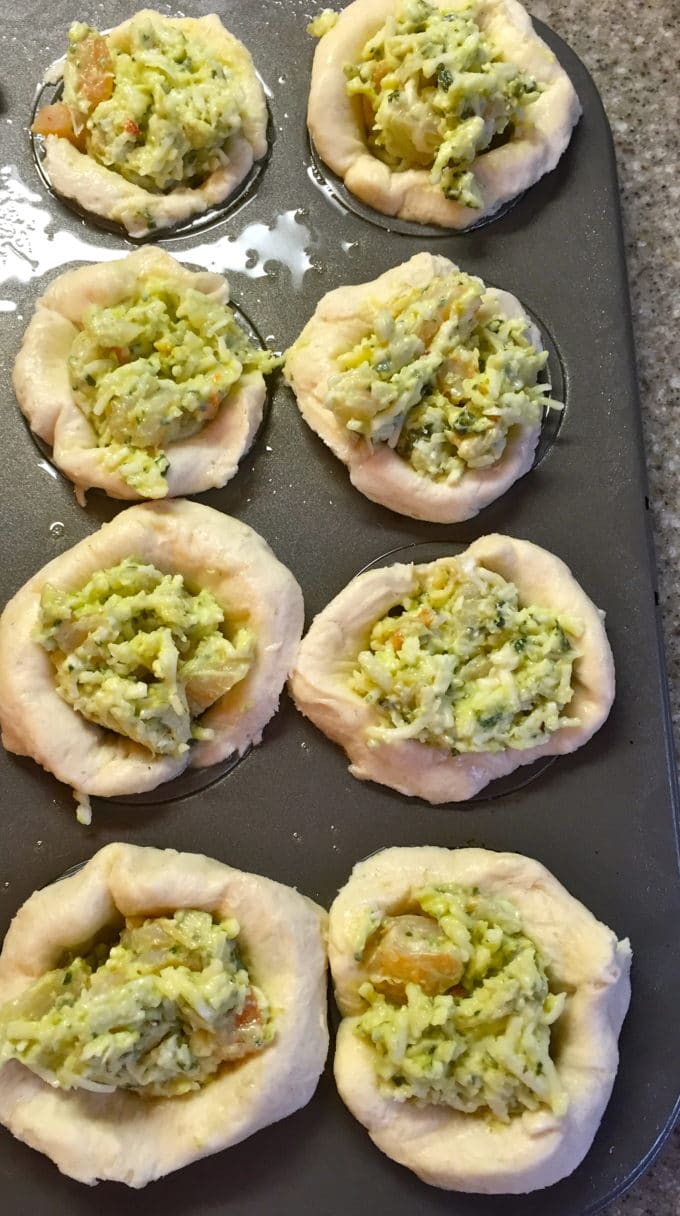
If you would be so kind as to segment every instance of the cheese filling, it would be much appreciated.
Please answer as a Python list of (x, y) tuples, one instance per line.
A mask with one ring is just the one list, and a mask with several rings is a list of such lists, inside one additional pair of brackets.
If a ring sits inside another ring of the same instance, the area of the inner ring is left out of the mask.
[(219, 293), (209, 295), (168, 277), (151, 276), (140, 279), (134, 295), (111, 307), (91, 306), (73, 343), (68, 362), (74, 400), (93, 428), (106, 465), (144, 498), (161, 498), (168, 494), (166, 474), (170, 465), (167, 446), (198, 433), (214, 416), (245, 374), (256, 371), (267, 373), (277, 365), (277, 358), (255, 346), (239, 325), (233, 313)]
[(79, 591), (67, 592), (47, 583), (42, 591), (39, 626), (36, 637), (52, 659), (57, 693), (88, 720), (130, 739), (157, 755), (182, 756), (193, 739), (212, 738), (212, 732), (197, 721), (205, 710), (246, 677), (255, 655), (256, 641), (253, 631), (243, 624), (230, 629), (221, 606), (208, 590), (191, 593), (180, 574), (163, 574), (153, 566), (129, 557), (117, 566), (96, 573)]
[(214, 171), (230, 163), (226, 147), (230, 138), (240, 133), (247, 118), (246, 96), (242, 81), (243, 67), (235, 60), (231, 63), (222, 51), (218, 57), (206, 41), (186, 33), (165, 19), (140, 15), (132, 20), (122, 39), (110, 40), (80, 22), (71, 27), (64, 76), (64, 101), (72, 115), (75, 135), (88, 155), (136, 185), (154, 193), (165, 193), (180, 186), (198, 186)]
[(264, 1049), (274, 1036), (268, 1003), (262, 991), (253, 985), (239, 952), (239, 923), (233, 918), (215, 923), (208, 912), (182, 909), (170, 917), (128, 919), (116, 942), (73, 957), (33, 982), (20, 996), (0, 1008), (0, 1063), (16, 1059), (56, 1088), (108, 1092), (126, 1088), (146, 1097), (177, 1096), (202, 1087), (224, 1066)]
[(540, 95), (541, 87), (535, 79), (504, 58), (503, 51), (479, 25), (479, 6), (476, 2), (434, 4), (427, 0), (405, 0), (364, 46), (356, 62), (346, 65), (347, 91), (360, 102), (369, 150), (393, 170), (427, 169), (431, 180), (448, 199), (479, 210), (484, 202), (474, 175), (474, 160), (482, 153), (510, 139), (526, 120), (528, 110)]
[(336, 355), (337, 371), (328, 380), (324, 403), (347, 429), (371, 443), (387, 443), (415, 472), (434, 481), (454, 485), (468, 469), (481, 469), (494, 465), (504, 454), (512, 428), (539, 426), (544, 408), (562, 408), (549, 395), (551, 384), (539, 379), (547, 362), (547, 351), (537, 351), (528, 336), (529, 322), (522, 318), (507, 319), (487, 296), (482, 280), (458, 271), (438, 276), (423, 289), (405, 288), (386, 307), (367, 301), (363, 311), (371, 329), (357, 345)]
[(573, 696), (573, 663), (579, 656), (578, 640), (583, 628), (581, 621), (532, 604), (522, 604), (515, 584), (463, 557), (433, 567), (421, 574), (418, 586), (371, 628), (366, 649), (361, 651), (349, 679), (349, 688), (378, 711), (380, 722), (370, 731), (370, 743), (415, 740), (457, 754), (532, 748), (543, 743), (559, 728), (578, 724), (579, 719), (563, 714)]
[(372, 1047), (373, 1061), (381, 1091), (394, 1100), (443, 1105), (470, 1115), (479, 1112), (505, 1123), (524, 1112), (546, 1107), (559, 1117), (566, 1111), (568, 1100), (551, 1055), (551, 1029), (564, 1010), (566, 995), (551, 992), (545, 963), (537, 946), (525, 935), (518, 909), (508, 900), (486, 896), (477, 889), (451, 884), (427, 887), (414, 893), (410, 902), (416, 913), (384, 917), (359, 954), (367, 978), (359, 990), (368, 1007), (355, 1023), (355, 1033)]

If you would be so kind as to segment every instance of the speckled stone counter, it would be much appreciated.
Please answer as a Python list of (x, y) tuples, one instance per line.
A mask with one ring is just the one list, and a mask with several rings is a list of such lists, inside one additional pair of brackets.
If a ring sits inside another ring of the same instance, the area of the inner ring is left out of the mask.
[[(601, 93), (613, 131), (620, 179), (649, 478), (676, 743), (680, 737), (680, 570), (677, 565), (680, 554), (680, 432), (677, 427), (680, 404), (680, 299), (677, 286), (677, 269), (680, 264), (679, 206), (680, 194), (680, 96), (677, 85), (677, 43), (680, 36), (680, 6), (676, 0), (532, 0), (528, 9), (568, 41), (589, 68)], [(680, 1126), (653, 1167), (624, 1198), (607, 1209), (607, 1216), (680, 1216)]]

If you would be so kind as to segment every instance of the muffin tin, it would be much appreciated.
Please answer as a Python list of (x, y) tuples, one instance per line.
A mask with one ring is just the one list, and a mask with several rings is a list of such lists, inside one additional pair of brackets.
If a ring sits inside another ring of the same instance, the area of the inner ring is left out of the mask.
[[(558, 438), (531, 473), (471, 522), (448, 527), (407, 520), (371, 503), (351, 487), (345, 470), (301, 420), (290, 392), (279, 378), (266, 426), (231, 484), (200, 499), (242, 519), (262, 533), (303, 585), (308, 621), (361, 569), (392, 554), (420, 561), (495, 529), (533, 540), (565, 559), (588, 594), (604, 609), (617, 665), (617, 698), (609, 721), (586, 747), (535, 772), (521, 769), (504, 788), (490, 788), (472, 804), (434, 808), (351, 778), (343, 754), (284, 701), (262, 743), (225, 774), (206, 771), (187, 787), (178, 782), (126, 803), (94, 800), (92, 828), (78, 826), (70, 793), (31, 761), (0, 754), (5, 799), (0, 851), (0, 931), (27, 895), (115, 839), (200, 851), (298, 887), (327, 906), (357, 860), (388, 844), (482, 845), (537, 857), (597, 916), (634, 945), (633, 1002), (622, 1033), (620, 1075), (595, 1143), (579, 1170), (544, 1194), (490, 1197), (437, 1192), (382, 1156), (340, 1103), (329, 1068), (308, 1108), (235, 1148), (172, 1175), (142, 1195), (102, 1183), (95, 1197), (4, 1131), (0, 1135), (0, 1179), (12, 1216), (44, 1216), (55, 1211), (140, 1214), (151, 1204), (169, 1216), (293, 1214), (339, 1216), (371, 1206), (377, 1212), (503, 1216), (580, 1216), (597, 1212), (636, 1178), (662, 1145), (678, 1108), (680, 971), (677, 800), (659, 625), (614, 154), (600, 99), (583, 66), (565, 44), (536, 22), (576, 85), (585, 113), (557, 170), (542, 180), (500, 217), (463, 234), (396, 232), (383, 216), (369, 221), (347, 208), (314, 166), (304, 121), (313, 44), (304, 29), (313, 12), (300, 0), (245, 4), (227, 0), (220, 16), (249, 47), (268, 90), (275, 139), (265, 170), (241, 203), (189, 235), (165, 235), (159, 243), (182, 260), (228, 273), (235, 301), (268, 344), (282, 350), (295, 339), (322, 294), (341, 283), (363, 282), (424, 248), (446, 254), (468, 271), (516, 294), (539, 321), (564, 384), (566, 406)], [(33, 442), (13, 399), (11, 365), (36, 298), (55, 275), (72, 263), (122, 256), (134, 243), (75, 217), (39, 180), (27, 131), (38, 75), (63, 52), (71, 19), (114, 25), (133, 10), (120, 2), (83, 9), (57, 0), (47, 32), (39, 5), (2, 3), (6, 68), (1, 104), (6, 166), (0, 170), (0, 298), (3, 407), (0, 559), (5, 600), (41, 565), (116, 514), (122, 506), (93, 491), (82, 511), (68, 483)], [(186, 15), (204, 15), (212, 5), (191, 1)]]

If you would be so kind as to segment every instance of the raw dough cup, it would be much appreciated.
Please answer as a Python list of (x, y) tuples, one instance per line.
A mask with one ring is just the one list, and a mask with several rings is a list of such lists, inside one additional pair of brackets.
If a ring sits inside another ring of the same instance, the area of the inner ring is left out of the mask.
[[(451, 485), (420, 475), (386, 443), (370, 445), (365, 438), (350, 431), (324, 403), (329, 377), (337, 373), (336, 358), (372, 331), (371, 315), (376, 305), (388, 306), (396, 293), (408, 288), (426, 288), (436, 277), (458, 271), (458, 267), (445, 257), (423, 252), (368, 283), (337, 288), (324, 296), (287, 357), (285, 371), (304, 419), (340, 460), (348, 466), (351, 483), (369, 499), (409, 517), (443, 523), (458, 522), (473, 517), (531, 469), (540, 433), (540, 425), (517, 425), (509, 429), (506, 448), (494, 465), (481, 469), (467, 468), (459, 481)], [(527, 320), (527, 337), (537, 351), (543, 350), (541, 336), (517, 299), (508, 292), (486, 287), (483, 300), (491, 302), (502, 316)]]
[(100, 850), (78, 874), (35, 893), (21, 908), (10, 926), (0, 958), (0, 1003), (16, 997), (37, 977), (59, 964), (65, 951), (81, 949), (90, 939), (125, 916), (171, 915), (185, 906), (238, 919), (253, 981), (265, 992), (276, 1017), (274, 1042), (263, 1051), (222, 1072), (202, 1089), (177, 1098), (148, 1099), (122, 1090), (109, 1094), (54, 1089), (17, 1061), (8, 1062), (0, 1071), (0, 1120), (16, 1137), (48, 1155), (64, 1173), (90, 1185), (107, 1178), (139, 1187), (195, 1160), (227, 1148), (305, 1105), (313, 1094), (327, 1054), (325, 959), (325, 911), (296, 891), (264, 877), (246, 873), (200, 855), (114, 843)]
[[(266, 134), (268, 118), (265, 96), (249, 52), (243, 44), (225, 29), (219, 17), (214, 14), (199, 18), (170, 18), (151, 10), (141, 10), (134, 17), (144, 16), (169, 23), (183, 32), (204, 42), (212, 54), (228, 63), (235, 62), (243, 69), (242, 82), (246, 94), (248, 115), (241, 132), (231, 137), (225, 146), (230, 163), (215, 170), (197, 187), (180, 186), (165, 194), (153, 193), (133, 183), (76, 148), (66, 138), (50, 135), (45, 138), (44, 170), (54, 190), (94, 214), (123, 225), (132, 236), (141, 237), (153, 230), (171, 227), (226, 201), (250, 172), (254, 162), (265, 156), (268, 147)], [(114, 46), (124, 47), (131, 18), (105, 34), (106, 40)]]
[(607, 718), (613, 700), (615, 687), (613, 659), (599, 611), (577, 584), (567, 566), (558, 558), (532, 543), (493, 533), (472, 543), (461, 557), (471, 558), (517, 586), (521, 604), (535, 604), (551, 611), (580, 618), (585, 628), (577, 643), (584, 654), (573, 665), (574, 696), (564, 712), (580, 719), (580, 725), (559, 727), (543, 744), (524, 750), (456, 754), (415, 740), (369, 743), (369, 730), (382, 722), (378, 710), (346, 686), (359, 651), (367, 646), (371, 627), (416, 586), (419, 572), (451, 560), (447, 557), (422, 566), (399, 563), (357, 575), (314, 620), (300, 647), (290, 681), (290, 690), (299, 709), (327, 735), (346, 750), (352, 774), (436, 804), (468, 800), (491, 781), (544, 757), (572, 752), (589, 740)]
[[(142, 280), (159, 275), (209, 296), (224, 297), (225, 307), (229, 298), (226, 278), (207, 271), (191, 272), (164, 251), (147, 247), (119, 260), (87, 265), (58, 276), (38, 300), (14, 366), (13, 383), (19, 404), (33, 432), (51, 446), (54, 462), (82, 492), (96, 486), (117, 499), (137, 500), (144, 497), (115, 470), (105, 467), (106, 448), (99, 447), (93, 426), (75, 402), (69, 375), (68, 360), (71, 348), (89, 306), (112, 307), (131, 297)], [(249, 451), (261, 424), (267, 389), (260, 371), (244, 373), (220, 406), (215, 416), (194, 435), (168, 444), (165, 450), (171, 463), (166, 475), (169, 497), (196, 494), (225, 485), (237, 472), (240, 459)]]
[[(42, 568), (11, 600), (0, 618), (0, 722), (6, 750), (31, 757), (75, 790), (105, 797), (149, 791), (191, 767), (212, 766), (260, 741), (264, 727), (274, 714), (303, 629), (303, 595), (291, 572), (278, 561), (263, 538), (242, 522), (202, 505), (181, 500), (133, 506)], [(224, 609), (228, 623), (251, 625), (256, 635), (256, 655), (246, 676), (202, 715), (201, 724), (215, 731), (214, 740), (196, 741), (182, 756), (155, 755), (131, 740), (89, 722), (57, 695), (50, 656), (32, 636), (38, 624), (41, 592), (47, 581), (67, 590), (80, 589), (96, 571), (110, 567), (131, 556), (143, 559), (166, 573), (182, 573), (193, 587), (207, 588)]]
[(320, 41), (314, 56), (307, 119), (310, 133), (320, 158), (343, 180), (348, 190), (377, 211), (403, 219), (461, 230), (496, 212), (503, 204), (518, 196), (556, 166), (567, 146), (581, 110), (575, 90), (554, 55), (534, 31), (528, 12), (515, 0), (481, 0), (479, 24), (483, 31), (488, 32), (509, 60), (548, 87), (528, 109), (528, 117), (520, 136), (493, 150), (478, 155), (471, 167), (483, 199), (482, 209), (472, 209), (447, 199), (426, 168), (395, 172), (369, 151), (359, 103), (347, 94), (343, 65), (356, 61), (363, 47), (397, 8), (397, 0), (355, 0), (340, 15), (338, 22)]
[[(630, 945), (601, 923), (538, 862), (516, 854), (483, 849), (389, 848), (358, 864), (329, 911), (329, 956), (338, 1005), (345, 1016), (338, 1033), (334, 1067), (339, 1093), (353, 1114), (367, 1129), (376, 1146), (430, 1184), (452, 1190), (483, 1193), (523, 1193), (550, 1185), (571, 1173), (588, 1152), (608, 1102), (618, 1067), (618, 1035), (630, 1001)], [(553, 1031), (554, 1060), (570, 1101), (566, 1114), (559, 1118), (546, 1109), (524, 1113), (507, 1124), (488, 1124), (482, 1115), (468, 1115), (445, 1107), (398, 1101), (379, 1092), (369, 1045), (354, 1034), (355, 1016), (366, 1007), (357, 990), (366, 977), (354, 959), (354, 937), (363, 912), (400, 912), (411, 891), (436, 882), (476, 886), (493, 897), (506, 897), (518, 907), (526, 933), (541, 948), (551, 986), (568, 993), (566, 1008)]]

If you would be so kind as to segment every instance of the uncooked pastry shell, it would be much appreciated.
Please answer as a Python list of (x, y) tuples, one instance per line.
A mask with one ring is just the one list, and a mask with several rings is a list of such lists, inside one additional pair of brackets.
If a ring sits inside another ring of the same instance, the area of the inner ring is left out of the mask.
[[(531, 469), (540, 433), (540, 425), (518, 425), (510, 428), (506, 447), (496, 464), (482, 469), (467, 468), (459, 481), (451, 485), (419, 474), (386, 443), (370, 445), (365, 438), (350, 431), (324, 403), (329, 378), (337, 373), (336, 358), (372, 332), (376, 307), (388, 307), (397, 293), (409, 288), (424, 289), (435, 279), (460, 269), (446, 257), (423, 252), (367, 283), (337, 288), (325, 295), (286, 358), (285, 372), (304, 419), (340, 460), (348, 466), (351, 483), (369, 499), (395, 511), (414, 518), (443, 523), (458, 522), (473, 517)], [(504, 317), (522, 319), (528, 322), (527, 337), (537, 351), (543, 350), (541, 336), (518, 300), (508, 292), (487, 287), (482, 300)]]
[[(82, 266), (58, 276), (38, 300), (14, 366), (13, 382), (18, 402), (32, 430), (51, 447), (55, 464), (71, 479), (80, 494), (95, 486), (117, 499), (136, 500), (144, 497), (117, 472), (106, 466), (106, 449), (98, 446), (94, 428), (75, 402), (69, 375), (68, 358), (89, 306), (112, 307), (131, 297), (144, 279), (158, 275), (177, 283), (180, 289), (189, 287), (228, 304), (228, 284), (224, 276), (206, 271), (191, 272), (163, 250), (147, 247), (118, 260)], [(236, 474), (240, 459), (251, 448), (262, 420), (267, 388), (261, 373), (256, 371), (243, 374), (220, 406), (215, 416), (196, 434), (169, 444), (165, 450), (171, 463), (166, 475), (169, 498), (198, 493), (223, 486)]]
[[(181, 500), (133, 506), (48, 564), (17, 592), (0, 617), (0, 721), (4, 746), (18, 755), (29, 755), (59, 779), (81, 792), (107, 797), (147, 791), (191, 768), (214, 765), (260, 741), (264, 727), (274, 714), (302, 632), (304, 608), (301, 590), (290, 571), (278, 561), (263, 538), (244, 523), (203, 505)], [(127, 557), (137, 557), (168, 573), (182, 573), (192, 585), (209, 590), (224, 609), (228, 623), (251, 625), (256, 636), (256, 656), (246, 676), (202, 715), (201, 724), (214, 730), (214, 739), (195, 742), (182, 756), (154, 755), (140, 745), (88, 721), (57, 695), (50, 656), (32, 636), (38, 625), (41, 590), (47, 582), (69, 591), (81, 588), (96, 571), (115, 565)]]
[(321, 38), (314, 57), (307, 117), (310, 134), (321, 159), (342, 179), (350, 192), (377, 210), (389, 216), (456, 229), (465, 228), (496, 212), (505, 203), (515, 198), (556, 166), (569, 142), (572, 130), (582, 111), (571, 81), (545, 43), (535, 34), (530, 17), (518, 0), (481, 0), (479, 23), (513, 64), (535, 76), (547, 88), (529, 108), (527, 121), (519, 135), (500, 147), (480, 154), (471, 166), (483, 199), (482, 209), (472, 209), (446, 198), (425, 169), (394, 171), (369, 152), (360, 107), (347, 93), (343, 65), (356, 61), (366, 43), (397, 7), (396, 0), (355, 0), (341, 14), (335, 26)]
[(121, 224), (135, 237), (146, 235), (150, 231), (174, 226), (226, 201), (249, 173), (254, 162), (266, 155), (268, 117), (265, 96), (250, 55), (245, 46), (225, 29), (219, 17), (214, 14), (199, 18), (171, 18), (152, 10), (143, 10), (107, 33), (106, 40), (114, 46), (125, 44), (127, 30), (132, 20), (142, 16), (157, 22), (170, 23), (185, 34), (206, 43), (212, 54), (242, 66), (242, 82), (246, 95), (248, 116), (240, 133), (231, 137), (226, 146), (230, 164), (217, 168), (198, 188), (180, 186), (165, 194), (155, 194), (133, 183), (76, 148), (66, 138), (50, 135), (45, 138), (44, 168), (50, 182), (56, 192), (74, 201), (89, 212)]
[(33, 894), (18, 912), (8, 932), (0, 958), (0, 1003), (17, 997), (31, 982), (60, 963), (65, 951), (78, 950), (122, 917), (166, 915), (187, 907), (238, 918), (251, 976), (267, 997), (275, 1015), (275, 1039), (267, 1049), (224, 1071), (202, 1089), (177, 1098), (147, 1099), (123, 1090), (110, 1094), (55, 1089), (15, 1060), (0, 1069), (0, 1121), (19, 1139), (50, 1156), (62, 1172), (88, 1185), (107, 1178), (140, 1187), (199, 1158), (221, 1151), (307, 1104), (314, 1091), (327, 1054), (325, 951), (326, 913), (303, 895), (266, 877), (245, 873), (204, 856), (116, 843), (104, 847), (76, 874)]
[(314, 620), (300, 647), (289, 684), (297, 707), (328, 736), (344, 748), (350, 760), (350, 772), (357, 778), (371, 780), (433, 803), (461, 802), (472, 797), (491, 781), (546, 756), (570, 753), (586, 743), (606, 720), (613, 701), (615, 684), (613, 659), (600, 613), (559, 558), (529, 542), (493, 533), (475, 540), (460, 556), (493, 571), (517, 586), (521, 603), (535, 604), (554, 612), (580, 618), (585, 629), (577, 644), (583, 653), (573, 664), (574, 695), (565, 712), (580, 719), (580, 725), (559, 727), (546, 742), (529, 749), (457, 754), (414, 740), (369, 743), (369, 730), (381, 722), (378, 710), (348, 688), (346, 681), (361, 650), (367, 645), (371, 627), (416, 586), (420, 572), (452, 559), (446, 558), (422, 566), (398, 563), (359, 574)]
[[(357, 865), (330, 909), (329, 956), (338, 1005), (345, 1016), (338, 1033), (334, 1067), (339, 1093), (356, 1118), (365, 1125), (377, 1147), (433, 1185), (452, 1190), (482, 1193), (523, 1193), (551, 1185), (572, 1172), (588, 1152), (608, 1102), (618, 1067), (618, 1035), (630, 1001), (630, 945), (601, 923), (538, 862), (519, 855), (474, 848), (453, 850), (435, 847), (390, 848)], [(558, 1117), (546, 1109), (524, 1113), (507, 1124), (488, 1124), (482, 1116), (468, 1115), (446, 1107), (399, 1102), (379, 1091), (369, 1046), (355, 1035), (356, 1016), (366, 1007), (357, 990), (366, 977), (354, 958), (356, 932), (367, 912), (399, 912), (412, 891), (437, 882), (477, 886), (486, 894), (511, 900), (520, 911), (525, 932), (540, 947), (552, 988), (568, 993), (565, 1010), (553, 1030), (554, 1061), (570, 1102), (564, 1116)]]

